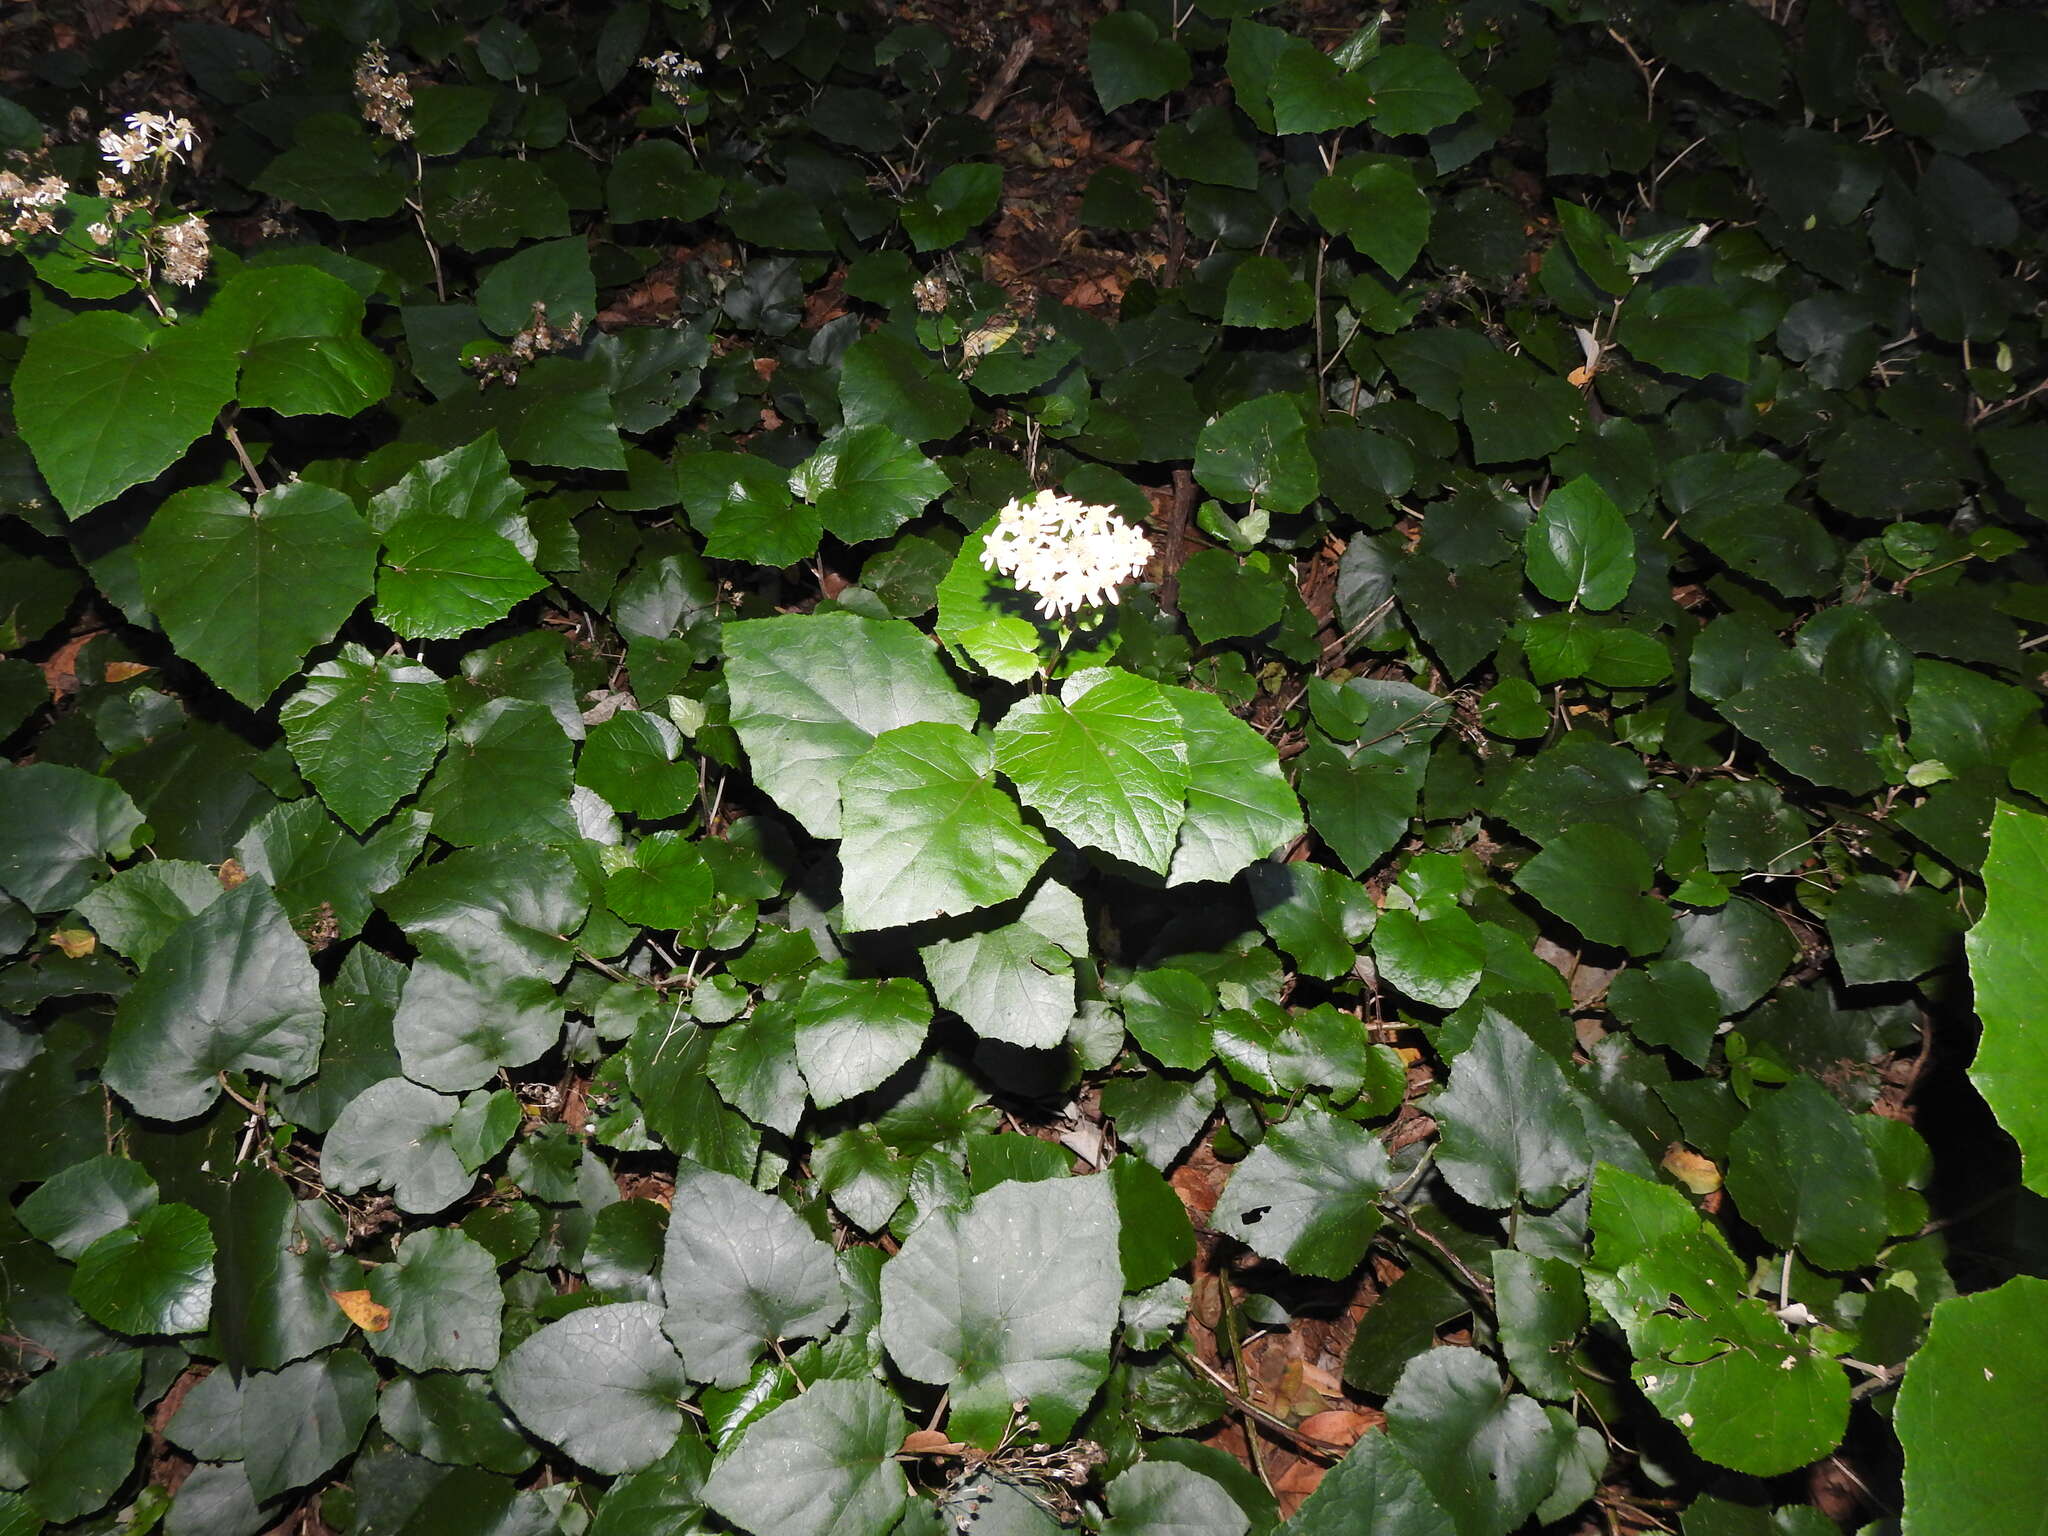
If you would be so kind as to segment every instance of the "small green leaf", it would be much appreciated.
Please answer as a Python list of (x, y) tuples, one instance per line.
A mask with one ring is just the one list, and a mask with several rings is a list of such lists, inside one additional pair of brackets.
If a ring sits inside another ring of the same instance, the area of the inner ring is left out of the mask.
[(967, 387), (943, 371), (931, 357), (891, 331), (872, 331), (849, 347), (840, 360), (839, 395), (847, 427), (880, 426), (916, 444), (952, 437), (966, 425), (971, 410)]
[(1387, 1404), (1387, 1434), (1454, 1522), (1460, 1536), (1502, 1536), (1519, 1527), (1553, 1486), (1562, 1444), (1549, 1418), (1532, 1398), (1504, 1390), (1497, 1367), (1480, 1351), (1459, 1345), (1428, 1349), (1408, 1364)]
[(1190, 1467), (1170, 1461), (1147, 1461), (1134, 1465), (1111, 1481), (1105, 1491), (1111, 1515), (1102, 1528), (1104, 1536), (1245, 1536), (1251, 1522), (1222, 1484)]
[(1136, 11), (1116, 11), (1099, 19), (1091, 30), (1087, 65), (1103, 110), (1110, 113), (1134, 102), (1155, 100), (1187, 85), (1191, 75), (1188, 52), (1178, 41), (1161, 36), (1153, 18)]
[(1819, 1083), (1802, 1076), (1760, 1098), (1731, 1139), (1726, 1184), (1743, 1215), (1770, 1242), (1780, 1248), (1796, 1247), (1811, 1264), (1828, 1270), (1851, 1271), (1872, 1263), (1885, 1235), (1884, 1178), (1853, 1117)]
[(1299, 408), (1287, 396), (1267, 395), (1236, 405), (1203, 427), (1198, 442), (1193, 473), (1203, 489), (1227, 503), (1252, 504), (1276, 513), (1300, 513), (1320, 491), (1316, 462), (1307, 451), (1307, 433)]
[(376, 1411), (379, 1380), (372, 1365), (356, 1350), (340, 1350), (293, 1364), (276, 1373), (253, 1373), (241, 1383), (244, 1463), (251, 1496), (262, 1503), (289, 1489), (314, 1483), (356, 1448)]
[(967, 162), (951, 164), (939, 173), (927, 191), (906, 203), (899, 217), (916, 250), (926, 252), (953, 246), (996, 211), (1002, 196), (1002, 169), (993, 163)]
[(1450, 1085), (1434, 1100), (1434, 1113), (1443, 1131), (1438, 1165), (1459, 1196), (1485, 1209), (1500, 1210), (1522, 1205), (1543, 1208), (1554, 1206), (1589, 1176), (1593, 1160), (1578, 1102), (1559, 1065), (1523, 1030), (1497, 1011), (1487, 1008), (1470, 1044), (1458, 1054), (1450, 1070)]
[(220, 326), (241, 356), (241, 375), (235, 398), (242, 407), (263, 407), (287, 416), (319, 414), (353, 417), (384, 398), (391, 389), (394, 368), (388, 355), (362, 334), (365, 299), (341, 279), (308, 265), (264, 267), (245, 267), (228, 281), (207, 311), (207, 324)]
[(402, 798), (416, 790), (442, 748), (449, 711), (447, 688), (439, 674), (397, 657), (376, 657), (360, 645), (348, 644), (334, 660), (309, 671), (304, 686), (281, 707), (280, 718), (295, 761), (338, 817), (358, 833), (368, 830)]
[(795, 1049), (797, 1060), (817, 1106), (824, 1109), (880, 1085), (920, 1050), (931, 1023), (931, 1001), (921, 986), (909, 978), (868, 979), (846, 977), (840, 967), (821, 967), (809, 973), (795, 1011)]
[(89, 1317), (119, 1332), (137, 1335), (199, 1333), (208, 1326), (213, 1293), (215, 1244), (204, 1215), (187, 1205), (168, 1203), (151, 1206), (125, 1228), (107, 1233), (80, 1255), (70, 1292)]
[(1515, 873), (1516, 884), (1594, 943), (1613, 945), (1637, 955), (1656, 953), (1666, 945), (1671, 929), (1670, 909), (1651, 895), (1656, 868), (1640, 844), (1623, 831), (1606, 825), (1586, 824), (1563, 831)]
[(1300, 1274), (1338, 1281), (1355, 1270), (1382, 1221), (1375, 1203), (1391, 1181), (1392, 1169), (1385, 1149), (1374, 1134), (1305, 1103), (1284, 1123), (1274, 1127), (1233, 1172), (1212, 1217), (1212, 1226), (1245, 1242), (1257, 1253)]
[(454, 1148), (454, 1127), (461, 1100), (395, 1076), (365, 1089), (340, 1113), (324, 1140), (321, 1159), (321, 1180), (337, 1193), (345, 1194), (374, 1185), (391, 1188), (399, 1208), (418, 1214), (437, 1213), (468, 1192), (475, 1179)]
[(410, 512), (385, 529), (384, 565), (377, 581), (376, 617), (407, 639), (443, 639), (459, 636), (507, 616), (517, 604), (548, 585), (509, 537), (473, 521), (427, 512)]
[(497, 1276), (497, 1262), (487, 1250), (457, 1230), (441, 1229), (413, 1232), (399, 1244), (394, 1260), (371, 1269), (367, 1282), (373, 1300), (390, 1310), (386, 1329), (367, 1337), (377, 1352), (415, 1371), (486, 1371), (499, 1362), (500, 1319), (505, 1304)]
[(698, 846), (676, 831), (660, 831), (641, 838), (632, 851), (632, 861), (612, 871), (605, 884), (605, 904), (628, 923), (664, 930), (684, 929), (708, 909), (714, 893), (714, 876)]
[(1599, 611), (1611, 608), (1627, 594), (1635, 573), (1634, 540), (1625, 518), (1595, 480), (1583, 474), (1555, 490), (1546, 499), (1526, 535), (1526, 568), (1532, 585), (1552, 600)]
[(1483, 935), (1469, 915), (1455, 908), (1424, 918), (1415, 913), (1391, 908), (1381, 912), (1372, 936), (1372, 953), (1382, 977), (1406, 995), (1431, 1006), (1448, 1009), (1460, 1006), (1476, 987), (1483, 972), (1486, 955)]
[(1312, 289), (1277, 258), (1256, 255), (1243, 258), (1231, 272), (1225, 300), (1224, 324), (1235, 326), (1265, 329), (1289, 329), (1307, 323), (1313, 315), (1315, 299)]
[(1373, 103), (1371, 122), (1376, 131), (1390, 135), (1424, 134), (1448, 125), (1479, 105), (1479, 96), (1446, 51), (1424, 43), (1404, 43), (1386, 47), (1359, 72)]
[(1324, 228), (1349, 240), (1354, 248), (1380, 265), (1391, 278), (1400, 279), (1410, 270), (1428, 240), (1432, 219), (1432, 203), (1417, 183), (1412, 165), (1404, 161), (1355, 157), (1315, 184), (1310, 194), (1311, 210)]
[(788, 477), (791, 491), (816, 507), (824, 528), (846, 542), (855, 544), (887, 537), (951, 487), (947, 475), (912, 443), (881, 424), (846, 428), (828, 438), (808, 460)]

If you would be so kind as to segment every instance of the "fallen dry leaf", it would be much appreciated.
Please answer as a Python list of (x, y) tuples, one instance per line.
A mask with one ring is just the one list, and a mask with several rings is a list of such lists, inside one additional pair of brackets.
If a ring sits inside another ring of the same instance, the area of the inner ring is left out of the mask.
[(1688, 1148), (1675, 1144), (1667, 1150), (1661, 1165), (1695, 1195), (1705, 1196), (1719, 1189), (1722, 1183), (1722, 1173), (1711, 1160)]
[(344, 1291), (329, 1291), (331, 1297), (353, 1324), (367, 1332), (380, 1332), (389, 1328), (390, 1308), (374, 1301), (368, 1288)]

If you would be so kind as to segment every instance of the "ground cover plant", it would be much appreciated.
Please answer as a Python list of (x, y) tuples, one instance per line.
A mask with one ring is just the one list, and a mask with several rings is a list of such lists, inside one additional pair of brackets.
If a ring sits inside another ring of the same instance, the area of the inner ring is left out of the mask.
[(1435, 1536), (1682, 1531), (1686, 1536), (2023, 1530), (2046, 1508), (2048, 756), (2035, 651), (2048, 631), (2042, 253), (2048, 17), (1990, 6), (1448, 0), (1381, 13), (1235, 0), (1068, 10), (806, 3), (300, 3), (0, 21), (0, 653), (0, 1532), (624, 1533)]

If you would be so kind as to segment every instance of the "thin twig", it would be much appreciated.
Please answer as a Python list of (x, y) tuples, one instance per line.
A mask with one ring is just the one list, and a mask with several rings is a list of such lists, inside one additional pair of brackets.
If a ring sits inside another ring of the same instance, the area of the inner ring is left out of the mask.
[(1018, 77), (1035, 52), (1036, 42), (1034, 37), (1028, 33), (1012, 44), (996, 75), (970, 110), (970, 115), (987, 122), (1006, 94), (1013, 88)]
[(1260, 1424), (1312, 1454), (1341, 1460), (1347, 1447), (1306, 1434), (1275, 1415), (1244, 1399), (1227, 1377), (1182, 1345), (1177, 1343), (1171, 1347), (1182, 1360), (1197, 1370), (1224, 1394), (1234, 1409), (1256, 1420)]
[(231, 421), (223, 419), (222, 430), (254, 491), (259, 496), (265, 493), (266, 488)]

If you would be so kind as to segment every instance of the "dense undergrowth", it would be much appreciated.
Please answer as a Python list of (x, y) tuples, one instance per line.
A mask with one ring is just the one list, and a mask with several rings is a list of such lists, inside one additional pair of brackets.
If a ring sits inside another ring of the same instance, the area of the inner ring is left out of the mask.
[[(2048, 1504), (2043, 1238), (2048, 754), (2033, 648), (2048, 630), (2041, 256), (2048, 17), (1838, 4), (1422, 2), (1382, 19), (1232, 0), (996, 20), (818, 4), (300, 4), (89, 34), (17, 19), (2, 83), (0, 710), (0, 1531), (664, 1532), (1396, 1536), (1683, 1530), (1685, 1536), (2010, 1530)], [(1041, 489), (1114, 514), (1090, 542), (1017, 553), (997, 517)], [(1035, 596), (1133, 550), (1119, 598), (1050, 618)], [(1012, 27), (1038, 56), (991, 91)]]

